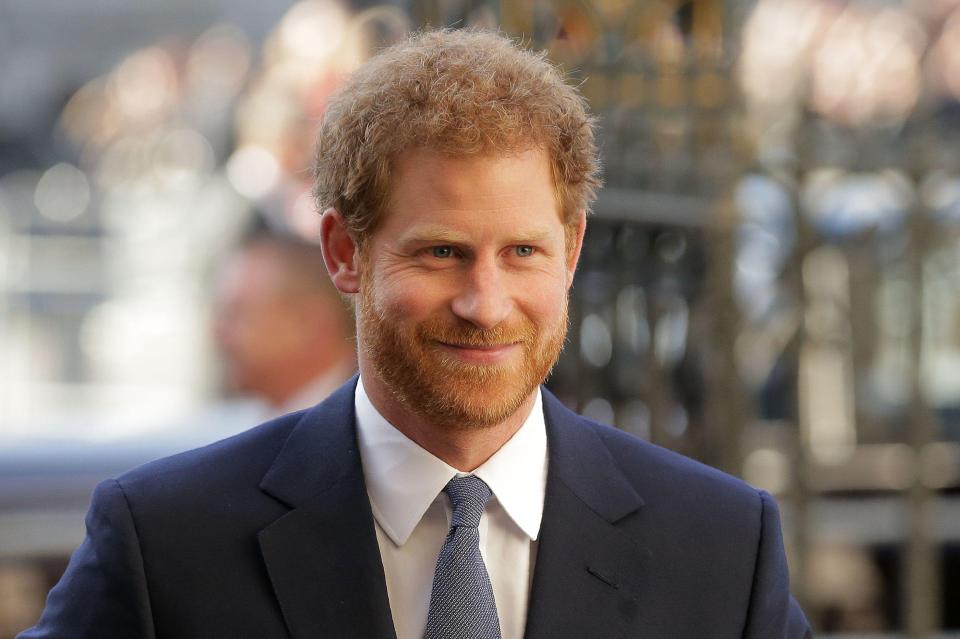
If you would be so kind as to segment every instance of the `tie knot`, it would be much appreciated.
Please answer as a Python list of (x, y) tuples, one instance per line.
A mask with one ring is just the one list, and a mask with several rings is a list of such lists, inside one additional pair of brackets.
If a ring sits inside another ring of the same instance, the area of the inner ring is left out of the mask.
[(444, 490), (450, 498), (453, 511), (451, 522), (451, 527), (465, 526), (474, 528), (478, 527), (486, 503), (492, 494), (491, 490), (483, 480), (472, 475), (456, 476), (449, 481)]

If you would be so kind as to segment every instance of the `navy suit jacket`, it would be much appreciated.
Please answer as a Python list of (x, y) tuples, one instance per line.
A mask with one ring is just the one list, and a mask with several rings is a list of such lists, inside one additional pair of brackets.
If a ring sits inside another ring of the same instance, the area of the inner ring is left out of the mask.
[[(357, 447), (353, 401), (355, 379), (317, 407), (280, 418), (232, 438), (147, 465), (97, 486), (88, 515), (86, 539), (74, 554), (61, 582), (52, 590), (39, 624), (20, 639), (53, 638), (248, 639), (295, 638), (391, 639), (395, 637), (374, 526)], [(606, 637), (656, 639), (799, 639), (810, 636), (806, 621), (790, 595), (777, 508), (770, 497), (733, 478), (617, 430), (580, 418), (543, 391), (549, 453), (547, 488), (525, 636), (529, 639), (598, 639)]]

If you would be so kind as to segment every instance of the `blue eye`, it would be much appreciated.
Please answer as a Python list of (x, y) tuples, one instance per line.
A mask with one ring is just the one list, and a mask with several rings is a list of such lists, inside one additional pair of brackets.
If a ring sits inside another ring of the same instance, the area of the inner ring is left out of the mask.
[(452, 247), (448, 246), (435, 246), (431, 250), (433, 257), (442, 259), (451, 257), (453, 255), (453, 251)]
[(528, 257), (534, 254), (534, 249), (532, 246), (524, 245), (520, 245), (515, 248), (516, 254), (520, 257)]

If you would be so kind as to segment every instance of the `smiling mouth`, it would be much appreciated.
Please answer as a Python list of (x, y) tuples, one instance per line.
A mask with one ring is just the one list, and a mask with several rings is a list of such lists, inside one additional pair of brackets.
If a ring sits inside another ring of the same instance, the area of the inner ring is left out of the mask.
[(452, 348), (474, 350), (496, 350), (518, 345), (518, 342), (510, 342), (499, 344), (462, 344), (443, 342), (439, 342), (441, 345)]
[(496, 364), (511, 356), (516, 348), (520, 346), (520, 342), (510, 342), (498, 344), (463, 344), (444, 342), (437, 342), (442, 349), (458, 358), (478, 364)]

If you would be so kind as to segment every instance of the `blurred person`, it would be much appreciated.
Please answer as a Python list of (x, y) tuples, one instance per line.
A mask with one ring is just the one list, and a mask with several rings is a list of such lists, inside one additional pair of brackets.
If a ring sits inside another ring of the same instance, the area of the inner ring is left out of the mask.
[(325, 264), (338, 291), (355, 299), (359, 373), (319, 406), (275, 420), (217, 444), (156, 462), (99, 485), (89, 511), (87, 537), (51, 596), (38, 626), (22, 637), (272, 637), (554, 639), (641, 637), (649, 639), (797, 639), (811, 636), (804, 616), (790, 596), (777, 508), (771, 497), (723, 473), (571, 412), (542, 386), (566, 337), (568, 296), (599, 177), (593, 123), (583, 99), (542, 56), (525, 51), (497, 33), (446, 30), (422, 33), (379, 54), (353, 74), (328, 103), (319, 134), (315, 190), (322, 212), (321, 235)]
[(0, 639), (9, 639), (35, 621), (42, 609), (43, 596), (47, 587), (41, 570), (24, 561), (7, 561), (0, 563)]
[(266, 404), (265, 419), (313, 406), (324, 399), (352, 375), (356, 368), (351, 312), (330, 281), (319, 248), (296, 239), (259, 230), (250, 233), (228, 260), (219, 279), (216, 294), (215, 337), (222, 355), (225, 381), (228, 390), (260, 399)]
[(817, 627), (824, 632), (880, 633), (889, 629), (883, 609), (883, 580), (881, 572), (871, 557), (867, 548), (839, 543), (821, 543), (813, 548), (807, 574), (809, 598), (809, 611), (821, 620)]

